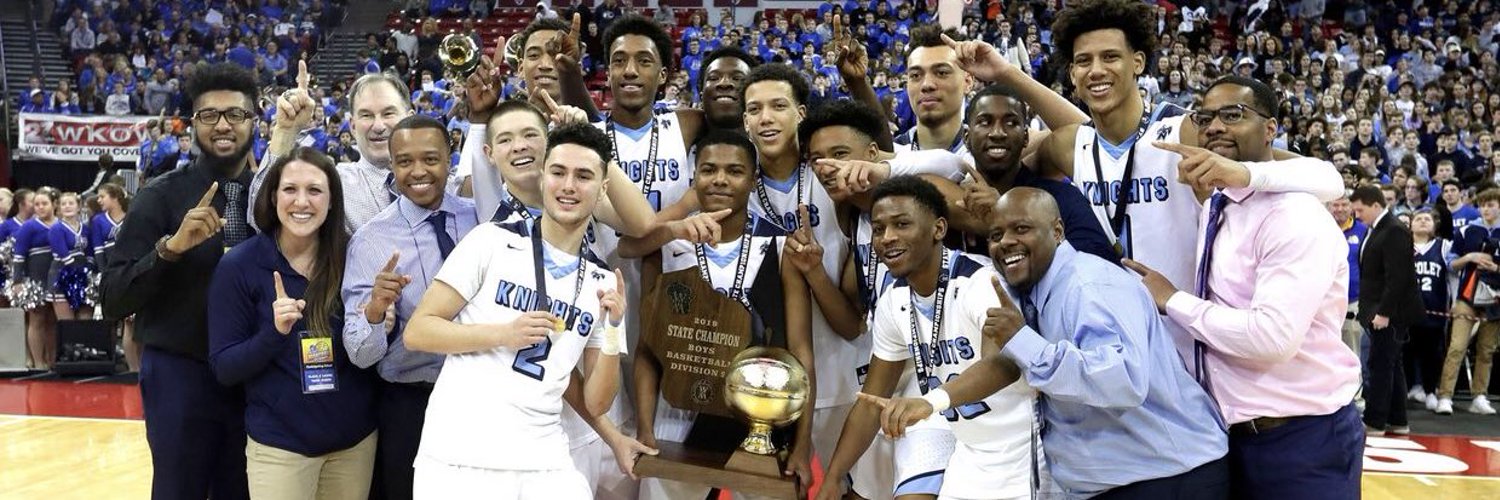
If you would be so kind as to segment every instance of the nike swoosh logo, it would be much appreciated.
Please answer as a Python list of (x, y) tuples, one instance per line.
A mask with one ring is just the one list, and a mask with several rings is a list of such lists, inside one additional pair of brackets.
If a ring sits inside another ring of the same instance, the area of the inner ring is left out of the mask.
[(686, 254), (686, 252), (673, 252), (673, 256), (674, 258), (679, 257)]
[(522, 250), (522, 249), (513, 245), (513, 244), (508, 243), (507, 242), (506, 247), (511, 250)]

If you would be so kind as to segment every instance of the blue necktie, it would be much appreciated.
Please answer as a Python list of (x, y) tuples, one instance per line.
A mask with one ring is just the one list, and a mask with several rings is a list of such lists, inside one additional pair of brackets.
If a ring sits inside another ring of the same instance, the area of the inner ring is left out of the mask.
[(1038, 312), (1029, 293), (1023, 293), (1020, 297), (1020, 306), (1027, 326), (1040, 334), (1038, 319)]
[(432, 228), (436, 237), (442, 258), (445, 260), (456, 245), (446, 229), (446, 212), (439, 210), (432, 213), (426, 220)]
[[(1214, 244), (1223, 222), (1223, 211), (1229, 201), (1222, 191), (1217, 191), (1210, 197), (1209, 211), (1202, 255), (1198, 264), (1196, 284), (1196, 295), (1204, 300), (1208, 299), (1208, 286), (1207, 281), (1213, 253)], [(1195, 374), (1198, 381), (1212, 397), (1206, 365), (1207, 347), (1202, 341), (1194, 340)]]

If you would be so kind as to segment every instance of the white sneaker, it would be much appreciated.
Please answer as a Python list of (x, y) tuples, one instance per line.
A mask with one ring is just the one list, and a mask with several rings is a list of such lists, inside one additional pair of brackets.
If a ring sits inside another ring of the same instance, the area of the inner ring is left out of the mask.
[(1436, 414), (1443, 415), (1451, 415), (1453, 412), (1453, 406), (1450, 398), (1440, 398), (1437, 402), (1434, 411)]
[(1418, 385), (1412, 387), (1408, 393), (1408, 397), (1411, 401), (1421, 403), (1426, 399), (1426, 394), (1422, 386)]
[(1468, 410), (1469, 412), (1482, 415), (1492, 415), (1496, 413), (1496, 410), (1491, 406), (1486, 397), (1481, 395), (1474, 398)]
[(1435, 410), (1438, 406), (1438, 399), (1435, 393), (1429, 393), (1425, 399), (1424, 404), (1426, 409), (1430, 411)]

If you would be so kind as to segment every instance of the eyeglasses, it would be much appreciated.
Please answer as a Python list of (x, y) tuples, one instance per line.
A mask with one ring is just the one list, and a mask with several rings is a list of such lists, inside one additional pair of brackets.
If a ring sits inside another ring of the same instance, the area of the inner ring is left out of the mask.
[(205, 109), (197, 111), (194, 115), (194, 120), (201, 125), (214, 125), (218, 123), (221, 117), (226, 118), (230, 124), (240, 124), (255, 116), (253, 112), (240, 108), (231, 108), (227, 110)]
[(1234, 104), (1215, 110), (1201, 110), (1193, 112), (1188, 118), (1199, 128), (1207, 128), (1216, 117), (1226, 125), (1235, 125), (1244, 119), (1247, 112), (1269, 119), (1271, 116), (1244, 104)]

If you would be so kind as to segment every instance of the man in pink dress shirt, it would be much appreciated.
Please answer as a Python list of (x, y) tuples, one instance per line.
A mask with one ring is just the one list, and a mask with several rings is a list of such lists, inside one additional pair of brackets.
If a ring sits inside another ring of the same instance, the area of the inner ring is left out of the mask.
[[(1178, 340), (1190, 370), (1210, 391), (1230, 428), (1231, 489), (1248, 498), (1302, 498), (1314, 491), (1319, 498), (1359, 499), (1364, 429), (1352, 400), (1360, 382), (1359, 360), (1342, 341), (1341, 329), (1348, 304), (1348, 248), (1337, 225), (1322, 204), (1309, 194), (1260, 192), (1231, 188), (1214, 191), (1201, 217), (1197, 251), (1199, 270), (1196, 291), (1179, 291), (1160, 274), (1131, 260), (1126, 265), (1141, 273), (1158, 306), (1192, 338)], [(1276, 94), (1263, 83), (1230, 75), (1209, 87), (1201, 107), (1190, 117), (1198, 126), (1199, 142), (1208, 149), (1182, 148), (1184, 173), (1208, 162), (1271, 160), (1271, 141), (1276, 131)], [(1213, 189), (1212, 180), (1184, 174), (1184, 182), (1206, 182), (1194, 187), (1202, 192)]]

